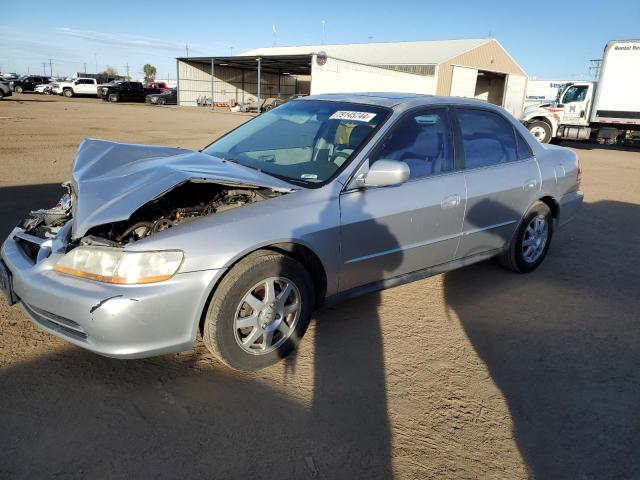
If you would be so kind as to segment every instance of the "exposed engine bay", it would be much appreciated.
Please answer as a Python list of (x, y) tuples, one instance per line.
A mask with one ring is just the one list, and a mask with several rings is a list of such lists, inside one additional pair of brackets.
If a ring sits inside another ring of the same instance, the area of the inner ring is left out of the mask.
[[(278, 196), (283, 194), (269, 188), (236, 186), (225, 185), (209, 182), (188, 181), (177, 186), (156, 199), (147, 203), (134, 212), (128, 220), (105, 224), (93, 227), (75, 244), (119, 247), (202, 217), (222, 212)], [(53, 238), (72, 217), (72, 205), (75, 200), (69, 183), (65, 183), (66, 192), (54, 208), (33, 211), (19, 225), (26, 233), (42, 238)]]

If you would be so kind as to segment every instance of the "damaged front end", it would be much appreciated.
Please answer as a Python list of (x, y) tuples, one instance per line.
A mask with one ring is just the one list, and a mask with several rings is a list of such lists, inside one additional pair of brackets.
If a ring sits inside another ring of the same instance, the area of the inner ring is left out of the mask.
[[(266, 174), (201, 153), (166, 147), (131, 145), (88, 139), (81, 144), (74, 163), (72, 181), (62, 184), (65, 191), (57, 205), (52, 208), (32, 211), (19, 225), (14, 238), (24, 253), (36, 263), (56, 252), (69, 257), (69, 266), (59, 261), (53, 269), (63, 273), (76, 274), (82, 253), (88, 252), (102, 263), (123, 260), (117, 255), (112, 255), (114, 249), (123, 249), (127, 245), (167, 230), (206, 217), (273, 198), (293, 191), (290, 185)], [(103, 275), (96, 273), (85, 277), (106, 281)], [(69, 253), (78, 248), (74, 258)], [(89, 248), (104, 249), (100, 252)]]
[(107, 223), (90, 228), (85, 235), (77, 239), (72, 239), (70, 234), (73, 221), (73, 204), (75, 199), (68, 181), (62, 185), (66, 191), (54, 208), (33, 211), (17, 225), (23, 231), (16, 235), (16, 239), (27, 255), (35, 262), (47, 257), (51, 253), (52, 241), (56, 240), (63, 254), (79, 246), (108, 247), (121, 248), (131, 243), (203, 217), (224, 212), (279, 196), (284, 193), (263, 187), (239, 186), (200, 181), (189, 181), (179, 185), (163, 195), (139, 207), (127, 220)]

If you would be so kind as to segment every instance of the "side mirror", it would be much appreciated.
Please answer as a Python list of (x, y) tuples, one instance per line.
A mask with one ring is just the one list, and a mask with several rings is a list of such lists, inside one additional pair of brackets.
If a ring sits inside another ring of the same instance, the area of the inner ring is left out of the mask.
[(408, 165), (404, 162), (392, 160), (381, 159), (374, 162), (370, 167), (367, 173), (360, 178), (358, 182), (359, 186), (363, 187), (367, 187), (371, 186), (376, 187), (389, 186), (401, 184), (407, 181), (410, 176), (410, 170)]

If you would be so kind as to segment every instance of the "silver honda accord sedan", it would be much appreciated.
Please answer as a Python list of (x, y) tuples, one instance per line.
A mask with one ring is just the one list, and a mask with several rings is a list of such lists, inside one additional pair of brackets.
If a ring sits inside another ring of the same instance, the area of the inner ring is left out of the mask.
[(511, 270), (526, 274), (540, 265), (546, 255), (555, 229), (575, 216), (582, 203), (580, 162), (571, 150), (538, 143), (524, 127), (501, 108), (480, 101), (409, 94), (372, 93), (311, 96), (291, 101), (242, 125), (200, 151), (86, 139), (80, 144), (66, 191), (55, 207), (31, 212), (9, 235), (1, 250), (0, 284), (10, 303), (16, 303), (45, 331), (102, 355), (121, 358), (138, 358), (181, 351), (192, 347), (200, 331), (205, 345), (224, 363), (239, 370), (254, 370), (270, 365), (290, 352), (304, 335), (314, 309), (324, 303), (434, 275), (492, 257)]

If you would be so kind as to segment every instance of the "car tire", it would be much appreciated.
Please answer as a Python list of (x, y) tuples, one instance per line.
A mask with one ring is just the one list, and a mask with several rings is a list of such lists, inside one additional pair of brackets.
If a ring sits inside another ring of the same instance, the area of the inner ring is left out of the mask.
[(550, 208), (544, 202), (536, 202), (524, 216), (507, 249), (498, 259), (501, 266), (518, 273), (528, 273), (536, 269), (544, 260), (552, 240), (554, 223)]
[(166, 99), (159, 98), (157, 101), (157, 105), (165, 105), (166, 103)]
[(528, 124), (527, 128), (537, 140), (541, 143), (550, 143), (552, 136), (552, 130), (550, 125), (544, 121), (538, 120), (532, 122)]
[(63, 90), (63, 95), (68, 98), (74, 97), (73, 96), (74, 94), (72, 89), (68, 88)]
[(119, 100), (119, 95), (116, 93), (110, 93), (108, 96), (108, 101), (112, 103), (117, 103)]
[(4, 93), (0, 88), (0, 99), (1, 101), (4, 97)]
[[(229, 367), (243, 371), (255, 371), (276, 363), (290, 353), (302, 338), (309, 324), (313, 308), (313, 282), (308, 272), (301, 264), (291, 257), (267, 250), (261, 250), (249, 255), (233, 267), (221, 281), (211, 298), (207, 309), (202, 332), (203, 340), (209, 351)], [(271, 288), (272, 296), (266, 293)]]
[(17, 93), (23, 93), (23, 87), (19, 86), (15, 86), (17, 87), (14, 87), (14, 92)]

